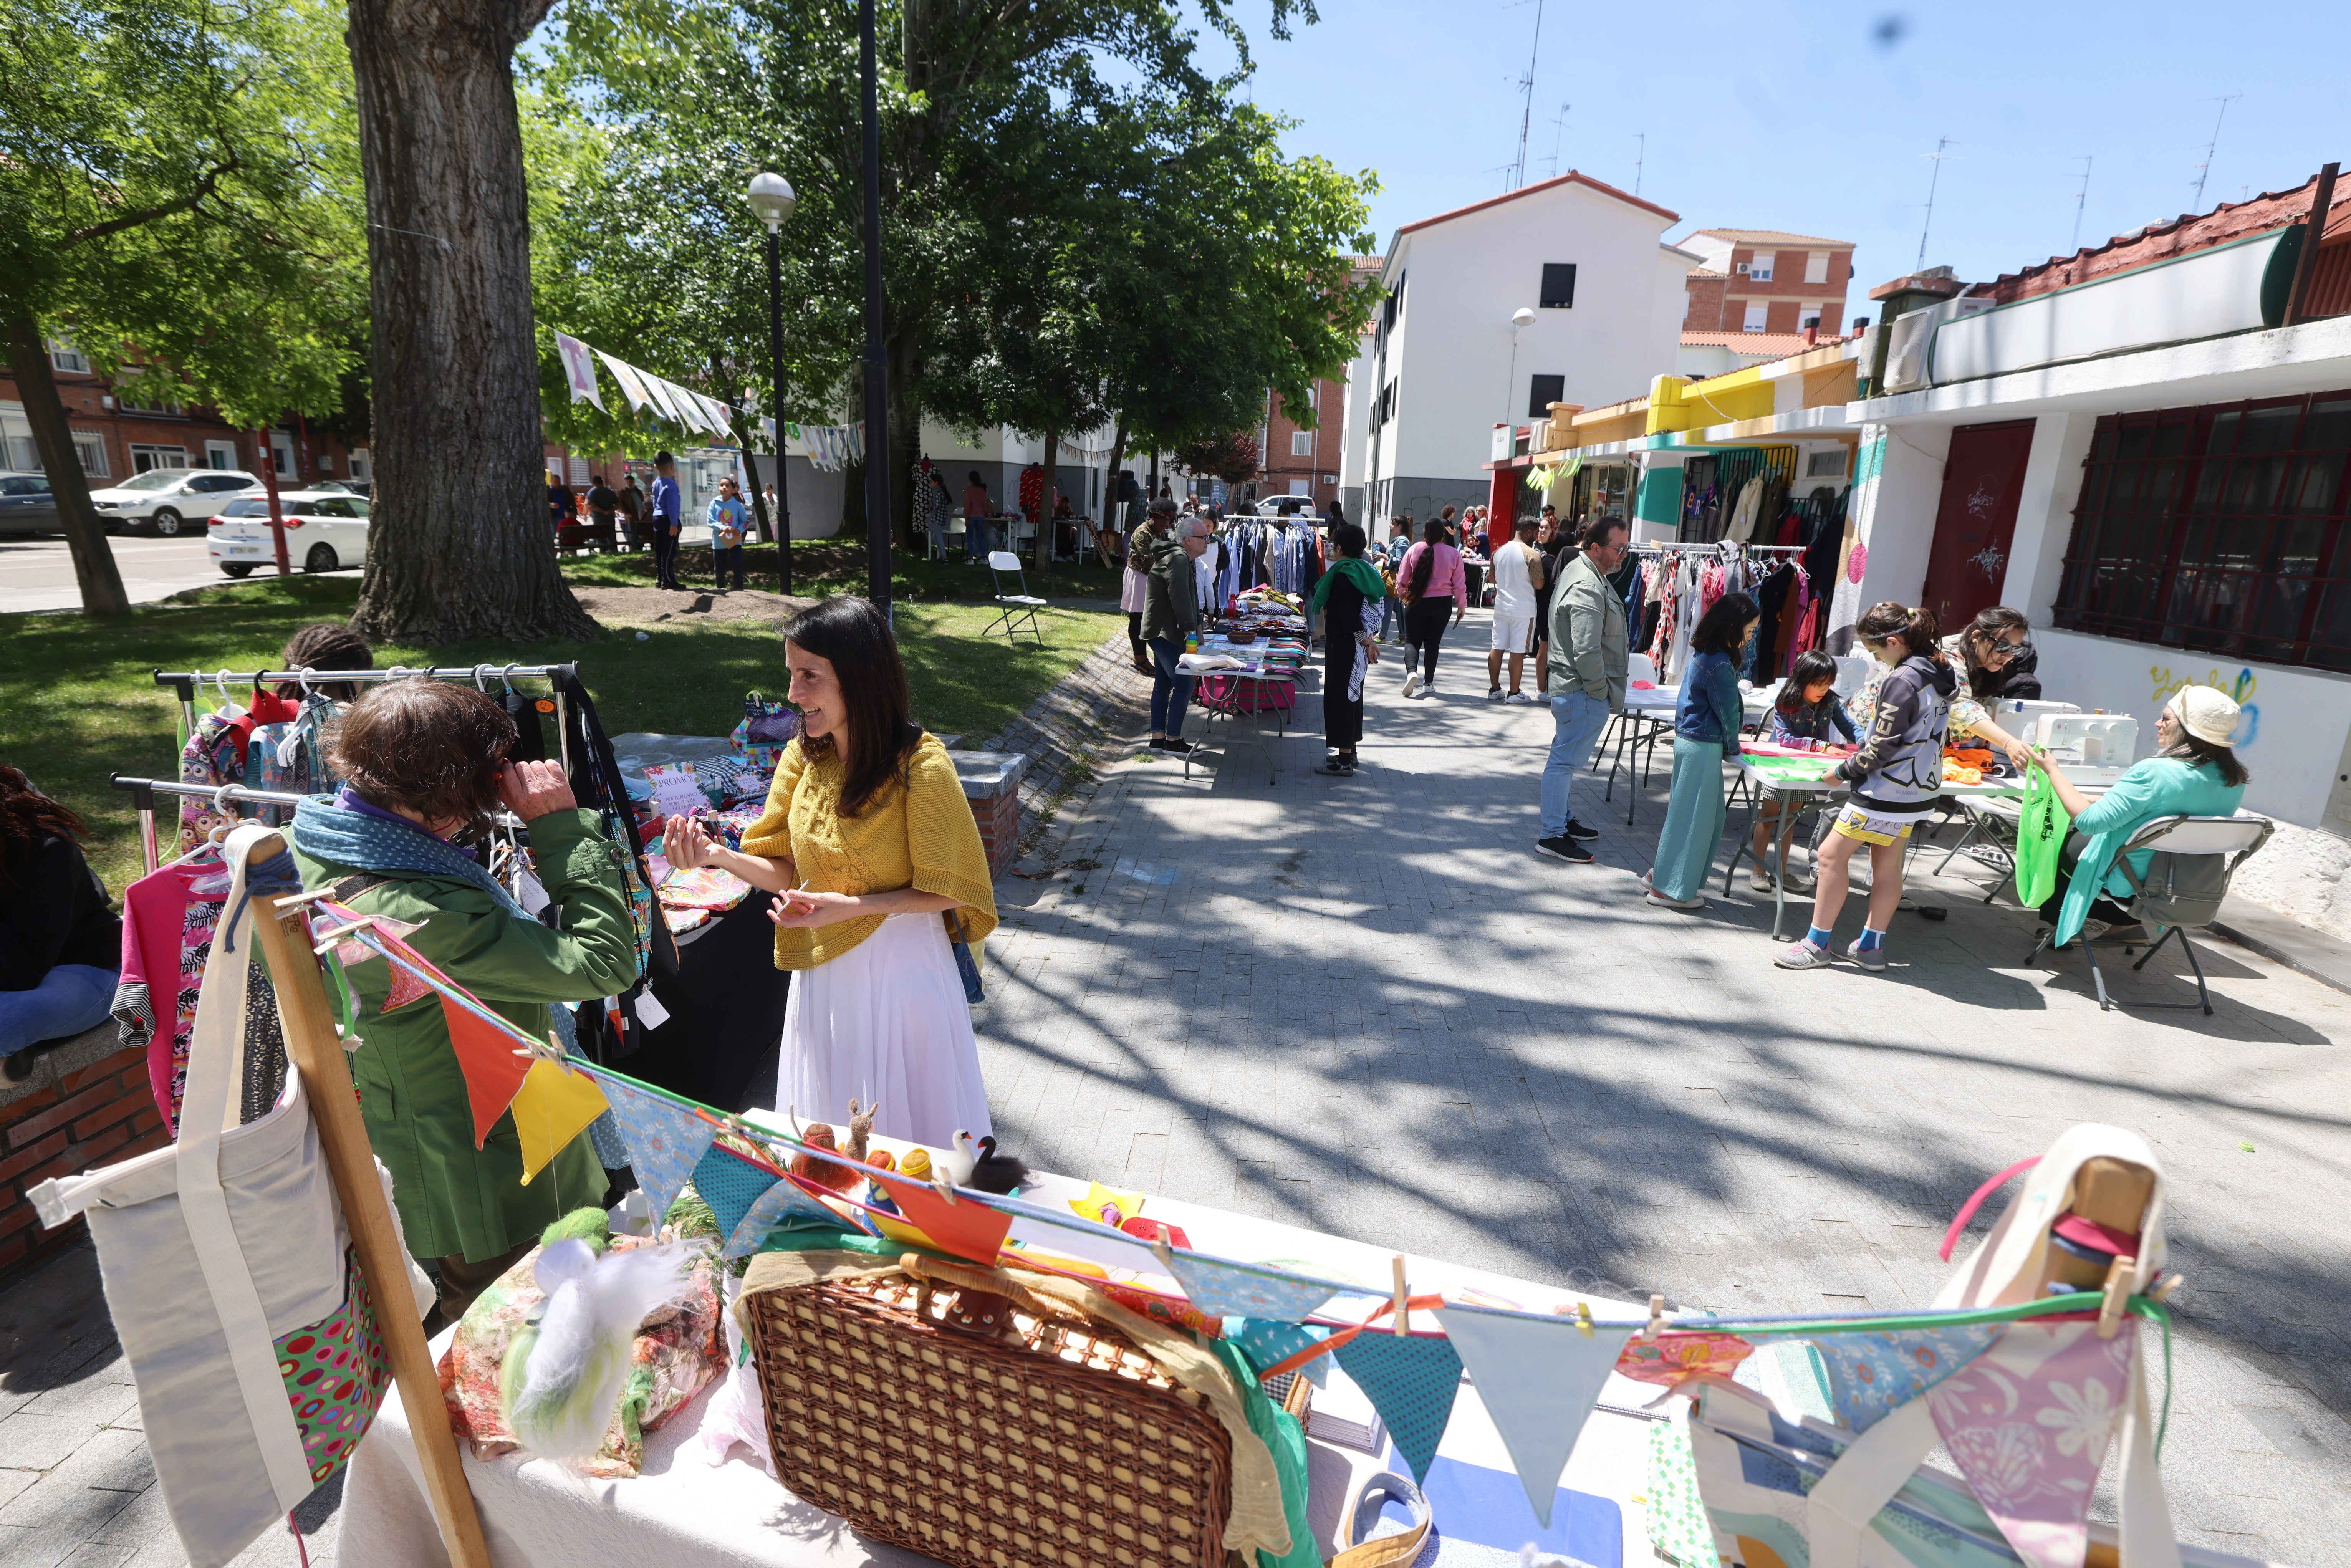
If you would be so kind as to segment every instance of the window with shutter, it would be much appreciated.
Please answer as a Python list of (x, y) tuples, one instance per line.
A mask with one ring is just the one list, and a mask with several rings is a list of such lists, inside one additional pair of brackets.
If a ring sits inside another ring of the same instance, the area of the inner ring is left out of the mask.
[(1572, 308), (1573, 304), (1577, 268), (1576, 264), (1543, 264), (1538, 304), (1544, 308)]
[(1538, 374), (1531, 377), (1531, 393), (1527, 415), (1530, 420), (1548, 419), (1551, 402), (1563, 401), (1564, 374)]

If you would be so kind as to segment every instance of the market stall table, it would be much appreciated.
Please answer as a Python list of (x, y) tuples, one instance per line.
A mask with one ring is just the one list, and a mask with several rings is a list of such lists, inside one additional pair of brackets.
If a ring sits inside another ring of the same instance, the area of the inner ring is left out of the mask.
[[(682, 1562), (731, 1568), (899, 1568), (932, 1561), (857, 1534), (847, 1522), (793, 1497), (742, 1450), (716, 1469), (699, 1455), (697, 1437), (713, 1410), (713, 1386), (645, 1439), (643, 1473), (635, 1479), (587, 1480), (551, 1461), (515, 1454), (486, 1462), (467, 1455), (464, 1463), (497, 1568), (638, 1568)], [(1463, 1383), (1426, 1488), (1442, 1532), (1514, 1560), (1525, 1542), (1597, 1568), (1649, 1562), (1645, 1489), (1655, 1387), (1613, 1375), (1567, 1465), (1548, 1531), (1538, 1523), (1473, 1385)], [(447, 1568), (423, 1490), (407, 1414), (392, 1395), (350, 1462), (343, 1500), (343, 1538), (368, 1568)], [(1332, 1301), (1330, 1314), (1362, 1316), (1388, 1295), (1392, 1252), (1332, 1237), (1167, 1198), (1148, 1197), (1144, 1215), (1183, 1228), (1203, 1251), (1288, 1263), (1329, 1277), (1364, 1281), (1364, 1293)], [(1330, 1556), (1343, 1511), (1366, 1478), (1405, 1466), (1383, 1436), (1377, 1453), (1309, 1434), (1310, 1516), (1320, 1555)], [(1643, 1309), (1416, 1256), (1406, 1260), (1414, 1292), (1475, 1293), (1539, 1311), (1587, 1299), (1596, 1322), (1625, 1323), (1645, 1316)], [(1021, 1196), (1052, 1207), (1086, 1195), (1088, 1183), (1033, 1173)], [(1090, 1249), (1076, 1232), (1019, 1220), (1010, 1236), (1071, 1254)], [(1335, 1365), (1319, 1399), (1339, 1407), (1360, 1396)], [(1094, 1249), (1131, 1265), (1137, 1253), (1105, 1236)], [(780, 1118), (755, 1113), (748, 1119), (787, 1130)]]

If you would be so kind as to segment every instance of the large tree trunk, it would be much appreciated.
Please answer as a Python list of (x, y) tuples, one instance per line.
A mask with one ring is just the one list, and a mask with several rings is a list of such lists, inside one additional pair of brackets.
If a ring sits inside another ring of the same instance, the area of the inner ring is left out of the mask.
[(591, 639), (598, 632), (561, 580), (547, 509), (524, 169), (511, 71), (511, 54), (550, 7), (548, 0), (350, 0), (349, 37), (355, 71), (371, 272), (372, 448), (380, 479), (356, 625), (371, 637), (428, 644), (475, 637), (528, 643), (559, 635)]
[(13, 313), (5, 319), (5, 350), (33, 437), (68, 538), (85, 613), (107, 615), (127, 614), (131, 607), (120, 573), (92, 502), (79, 458), (73, 445), (67, 414), (56, 386), (44, 339), (36, 321), (23, 313)]

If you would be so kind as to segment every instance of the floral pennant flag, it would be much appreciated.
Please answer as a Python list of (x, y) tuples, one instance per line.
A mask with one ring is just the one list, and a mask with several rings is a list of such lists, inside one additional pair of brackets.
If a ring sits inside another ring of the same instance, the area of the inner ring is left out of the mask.
[(1435, 1310), (1504, 1443), (1540, 1522), (1548, 1530), (1559, 1479), (1593, 1407), (1635, 1324), (1605, 1325), (1577, 1318), (1449, 1305)]
[(531, 1062), (527, 1074), (509, 1108), (515, 1121), (522, 1160), (522, 1183), (527, 1185), (609, 1107), (605, 1098), (590, 1077), (543, 1058)]
[(595, 351), (621, 389), (632, 410), (641, 410), (654, 406), (636, 367), (601, 350)]
[(1634, 1380), (1671, 1387), (1692, 1375), (1713, 1375), (1729, 1378), (1738, 1365), (1752, 1353), (1753, 1345), (1739, 1335), (1725, 1333), (1667, 1331), (1651, 1339), (1635, 1339), (1625, 1343), (1614, 1370)]
[(1171, 1249), (1166, 1259), (1190, 1301), (1208, 1317), (1250, 1317), (1289, 1323), (1297, 1323), (1338, 1293), (1336, 1286), (1290, 1274), (1276, 1267), (1235, 1262)]
[(705, 1118), (614, 1079), (605, 1078), (601, 1082), (629, 1150), (631, 1168), (648, 1197), (656, 1223), (664, 1216), (713, 1143), (717, 1128)]
[(1840, 1425), (1863, 1432), (1904, 1404), (1940, 1384), (1988, 1349), (1999, 1335), (2001, 1325), (1989, 1323), (1930, 1329), (1834, 1333), (1817, 1335), (1809, 1341), (1827, 1371), (1833, 1407)]
[(718, 1235), (730, 1239), (760, 1197), (783, 1177), (722, 1145), (713, 1144), (695, 1166), (692, 1178), (695, 1188), (714, 1212)]
[[(1260, 1372), (1329, 1337), (1329, 1330), (1256, 1318), (1226, 1318), (1223, 1335), (1239, 1346), (1252, 1365)], [(1317, 1388), (1325, 1387), (1332, 1358), (1326, 1353), (1296, 1369)]]
[(1375, 1328), (1355, 1335), (1335, 1351), (1341, 1365), (1371, 1401), (1417, 1483), (1424, 1481), (1445, 1430), (1458, 1394), (1462, 1364), (1449, 1338), (1397, 1334)]
[(724, 1249), (724, 1257), (734, 1258), (747, 1255), (756, 1249), (768, 1231), (794, 1215), (812, 1218), (839, 1229), (843, 1220), (789, 1179), (778, 1181), (757, 1199), (731, 1232)]
[(2085, 1515), (2105, 1454), (2123, 1411), (2137, 1324), (2126, 1317), (2115, 1339), (2099, 1339), (2095, 1321), (2008, 1323), (1995, 1344), (1927, 1392), (1928, 1408), (1952, 1459), (2027, 1568), (2080, 1568), (2086, 1550)]
[(553, 334), (562, 361), (573, 403), (587, 400), (601, 411), (604, 410), (594, 369), (593, 353), (586, 344), (558, 330)]

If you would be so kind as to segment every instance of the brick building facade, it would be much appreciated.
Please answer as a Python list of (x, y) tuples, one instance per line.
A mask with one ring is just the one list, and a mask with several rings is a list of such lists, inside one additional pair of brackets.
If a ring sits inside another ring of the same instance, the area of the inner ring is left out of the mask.
[(1310, 389), (1317, 424), (1308, 430), (1292, 418), (1279, 393), (1268, 393), (1266, 427), (1258, 491), (1261, 498), (1290, 495), (1311, 497), (1322, 511), (1337, 497), (1343, 382), (1318, 379)]
[[(52, 371), (85, 472), (95, 489), (155, 467), (234, 468), (258, 474), (262, 453), (260, 432), (228, 426), (214, 410), (196, 406), (132, 407), (115, 394), (111, 381), (91, 372), (82, 357), (68, 349), (52, 350)], [(371, 479), (367, 448), (349, 449), (343, 442), (289, 416), (270, 433), (281, 486), (296, 486), (319, 480), (365, 481)], [(40, 466), (16, 382), (0, 367), (0, 466), (30, 471)]]
[(1839, 331), (1851, 275), (1852, 242), (1773, 231), (1699, 230), (1675, 243), (1677, 249), (1702, 256), (1704, 264), (1687, 277), (1687, 308), (1682, 329), (1687, 332), (1746, 332), (1792, 334), (1814, 325), (1824, 338)]

